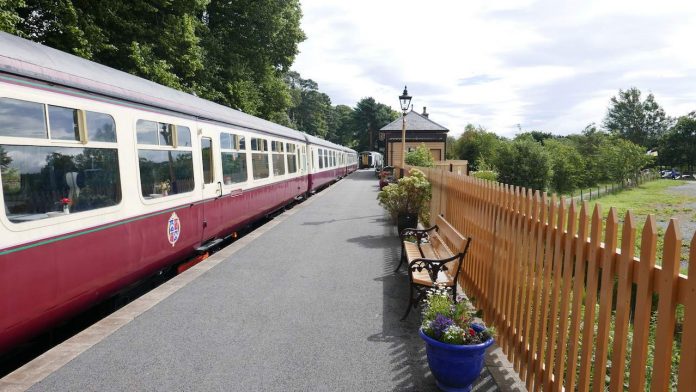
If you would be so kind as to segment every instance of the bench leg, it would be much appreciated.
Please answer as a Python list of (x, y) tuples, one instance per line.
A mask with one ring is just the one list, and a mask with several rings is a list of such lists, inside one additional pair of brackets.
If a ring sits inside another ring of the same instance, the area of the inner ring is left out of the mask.
[(408, 285), (410, 286), (409, 300), (408, 305), (406, 311), (404, 315), (401, 319), (401, 321), (404, 321), (408, 316), (411, 310), (411, 309), (414, 305), (413, 291), (413, 287), (412, 285)]
[(394, 272), (397, 272), (400, 268), (406, 258), (405, 246), (404, 248), (403, 243), (402, 241), (402, 249), (400, 261)]

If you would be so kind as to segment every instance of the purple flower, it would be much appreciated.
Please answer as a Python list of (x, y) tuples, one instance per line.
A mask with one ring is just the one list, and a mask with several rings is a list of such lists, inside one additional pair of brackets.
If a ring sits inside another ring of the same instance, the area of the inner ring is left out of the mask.
[(430, 330), (434, 338), (439, 340), (444, 333), (450, 326), (454, 324), (453, 320), (445, 316), (438, 314), (432, 322), (431, 320)]

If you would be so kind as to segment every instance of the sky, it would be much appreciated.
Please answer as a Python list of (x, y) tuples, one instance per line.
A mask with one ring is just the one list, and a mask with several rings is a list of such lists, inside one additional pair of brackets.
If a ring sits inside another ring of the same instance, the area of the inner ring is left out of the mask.
[(369, 96), (400, 111), (398, 98), (407, 84), (415, 111), (422, 112), (425, 105), (432, 120), (450, 129), (450, 135), (459, 136), (468, 122), (508, 137), (522, 131), (540, 130), (562, 135), (581, 132), (590, 122), (601, 124), (611, 99), (620, 89), (639, 88), (645, 97), (650, 92), (671, 117), (684, 115), (696, 109), (696, 1), (639, 1), (607, 0), (599, 1), (465, 0), (396, 1), (376, 0), (301, 0), (303, 14), (302, 27), (308, 38), (298, 46), (300, 51), (292, 68), (304, 78), (316, 81), (321, 91), (329, 95), (334, 105), (341, 104), (353, 107), (361, 99)]

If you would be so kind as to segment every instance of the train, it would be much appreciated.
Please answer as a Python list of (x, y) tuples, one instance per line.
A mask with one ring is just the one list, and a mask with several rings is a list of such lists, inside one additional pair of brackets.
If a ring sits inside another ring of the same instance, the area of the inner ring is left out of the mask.
[(356, 171), (359, 159), (356, 151), (298, 131), (0, 31), (0, 205), (0, 349), (1, 354), (123, 290), (134, 283), (209, 250), (247, 225)]
[(359, 169), (368, 168), (375, 168), (376, 171), (380, 171), (383, 166), (383, 157), (381, 153), (372, 151), (363, 151), (365, 152), (360, 152), (359, 157)]

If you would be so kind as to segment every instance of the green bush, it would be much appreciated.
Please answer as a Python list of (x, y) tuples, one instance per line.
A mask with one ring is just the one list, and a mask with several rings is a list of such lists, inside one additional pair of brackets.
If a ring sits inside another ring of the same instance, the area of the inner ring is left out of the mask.
[(434, 160), (429, 150), (425, 144), (421, 144), (421, 145), (417, 147), (415, 151), (408, 152), (405, 158), (405, 162), (407, 165), (421, 167), (434, 167)]
[(498, 173), (494, 171), (490, 170), (479, 170), (481, 171), (471, 172), (470, 175), (476, 178), (482, 179), (490, 181), (497, 181), (498, 177)]
[(395, 218), (401, 213), (409, 213), (418, 214), (422, 222), (428, 222), (429, 203), (432, 196), (431, 185), (426, 178), (424, 173), (417, 169), (411, 169), (408, 176), (400, 178), (397, 183), (388, 185), (381, 190), (378, 194), (379, 203)]

